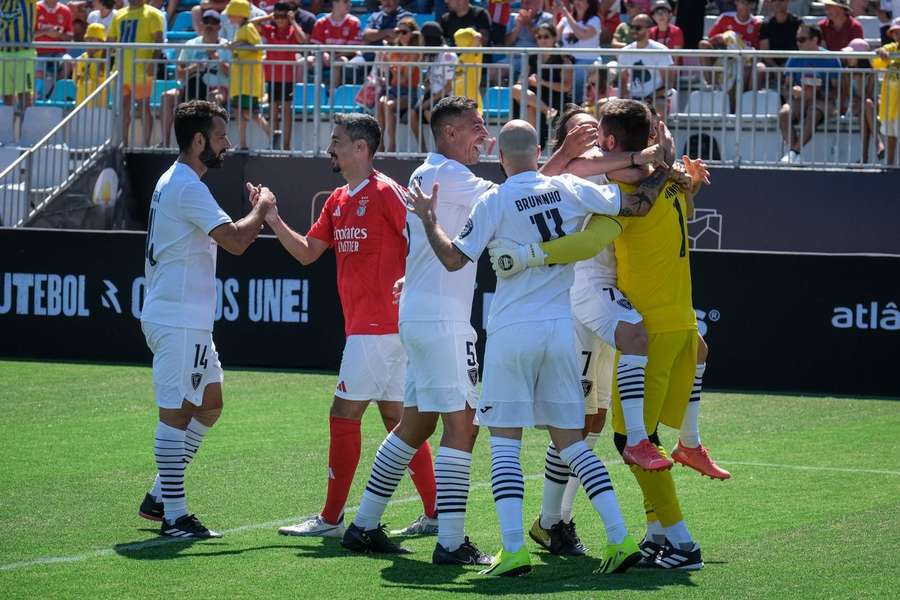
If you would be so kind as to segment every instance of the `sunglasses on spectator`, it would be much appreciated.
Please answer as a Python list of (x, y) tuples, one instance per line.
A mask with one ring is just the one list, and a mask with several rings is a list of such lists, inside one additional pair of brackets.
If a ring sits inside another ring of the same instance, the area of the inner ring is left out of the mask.
[(539, 35), (535, 36), (535, 40), (540, 40), (545, 39), (550, 40), (555, 39), (550, 35), (545, 34), (543, 35)]
[(801, 36), (797, 36), (796, 39), (797, 43), (803, 43), (807, 42), (810, 38), (809, 37)]
[(645, 29), (645, 27), (641, 25), (631, 25), (630, 29), (633, 31), (640, 31)]
[(279, 19), (286, 19), (290, 16), (286, 13), (274, 13), (272, 18)]
[(405, 29), (399, 29), (399, 28), (396, 30), (399, 35), (408, 35), (412, 33), (411, 30)]
[(203, 24), (209, 26), (220, 26), (220, 22), (219, 20), (211, 19), (206, 19), (202, 20)]

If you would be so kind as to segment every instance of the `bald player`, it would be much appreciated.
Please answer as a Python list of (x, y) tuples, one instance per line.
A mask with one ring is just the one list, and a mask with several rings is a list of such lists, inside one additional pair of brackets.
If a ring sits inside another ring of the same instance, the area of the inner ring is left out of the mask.
[[(606, 528), (608, 543), (602, 558), (601, 573), (623, 572), (640, 560), (640, 550), (627, 531), (607, 470), (582, 439), (584, 403), (576, 357), (573, 351), (576, 344), (569, 297), (574, 275), (572, 266), (537, 267), (498, 282), (488, 318), (483, 389), (478, 408), (479, 423), (489, 428), (492, 458), (492, 488), (504, 546), (483, 574), (512, 576), (531, 571), (529, 552), (524, 544), (523, 511), (524, 481), (520, 461), (522, 429), (526, 427), (546, 428), (566, 465), (578, 476)], [(638, 216), (649, 212), (667, 173), (661, 169), (630, 194), (623, 195), (616, 185), (597, 185), (571, 175), (547, 177), (537, 172), (540, 149), (535, 129), (526, 121), (514, 120), (506, 124), (499, 134), (500, 162), (508, 177), (505, 183), (481, 196), (460, 233), (452, 241), (436, 221), (435, 210), (439, 188), (434, 184), (430, 197), (413, 185), (412, 210), (420, 217), (430, 245), (444, 267), (453, 272), (476, 260), (493, 239), (506, 239), (525, 244), (547, 241), (576, 232), (587, 214)]]

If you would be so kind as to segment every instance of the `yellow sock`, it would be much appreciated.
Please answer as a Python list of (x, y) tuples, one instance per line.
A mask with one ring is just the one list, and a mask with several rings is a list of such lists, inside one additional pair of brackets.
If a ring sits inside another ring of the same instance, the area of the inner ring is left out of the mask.
[[(631, 465), (630, 468), (642, 490), (645, 508), (647, 512), (648, 523), (651, 522), (651, 515), (660, 522), (663, 527), (669, 527), (683, 519), (675, 489), (674, 481), (669, 471), (647, 471), (635, 465)], [(659, 447), (660, 455), (666, 456), (665, 450)]]

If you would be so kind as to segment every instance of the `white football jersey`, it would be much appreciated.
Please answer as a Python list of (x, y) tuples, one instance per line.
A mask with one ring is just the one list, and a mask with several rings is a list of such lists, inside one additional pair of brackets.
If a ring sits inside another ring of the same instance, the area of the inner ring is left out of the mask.
[[(573, 175), (545, 176), (531, 170), (511, 177), (502, 185), (486, 194), (475, 206), (467, 223), (452, 243), (474, 262), (492, 239), (507, 239), (523, 244), (548, 241), (578, 231), (585, 217), (590, 213), (614, 215), (619, 213), (621, 201), (619, 188), (614, 185), (599, 186)], [(489, 312), (487, 333), (515, 323), (571, 317), (569, 292), (574, 278), (572, 265), (553, 265), (530, 268), (507, 279), (499, 279)]]
[(220, 208), (207, 187), (192, 168), (182, 162), (175, 162), (159, 179), (151, 199), (145, 255), (145, 297), (141, 317), (141, 321), (169, 326), (212, 331), (216, 302), (215, 276), (217, 248), (209, 233), (218, 226), (231, 222), (231, 218)]
[[(617, 283), (616, 261), (613, 244), (610, 244), (594, 257), (575, 263), (575, 277), (573, 295), (577, 295), (579, 290), (595, 285), (616, 287)], [(609, 183), (607, 178), (603, 174), (586, 178), (587, 180), (599, 185), (604, 185)]]
[[(477, 266), (474, 262), (455, 272), (448, 272), (437, 258), (428, 241), (421, 220), (411, 212), (407, 217), (408, 254), (406, 262), (404, 291), (401, 296), (399, 310), (399, 322), (424, 321), (449, 321), (470, 322)], [(416, 181), (425, 194), (430, 194), (434, 183), (439, 184), (436, 214), (438, 222), (451, 238), (460, 233), (474, 205), (482, 195), (497, 184), (476, 176), (465, 166), (438, 153), (429, 153), (424, 163), (411, 174), (409, 187)]]

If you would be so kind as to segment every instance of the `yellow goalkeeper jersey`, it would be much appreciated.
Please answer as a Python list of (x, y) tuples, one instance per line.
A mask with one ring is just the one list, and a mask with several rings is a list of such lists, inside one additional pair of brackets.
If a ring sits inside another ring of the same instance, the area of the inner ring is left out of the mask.
[[(623, 232), (614, 241), (617, 264), (618, 286), (642, 315), (649, 334), (697, 328), (697, 324), (692, 302), (692, 291), (687, 233), (686, 200), (684, 193), (678, 185), (670, 181), (663, 187), (649, 213), (643, 217), (617, 218), (623, 226)], [(618, 183), (623, 192), (632, 192), (638, 186)]]

